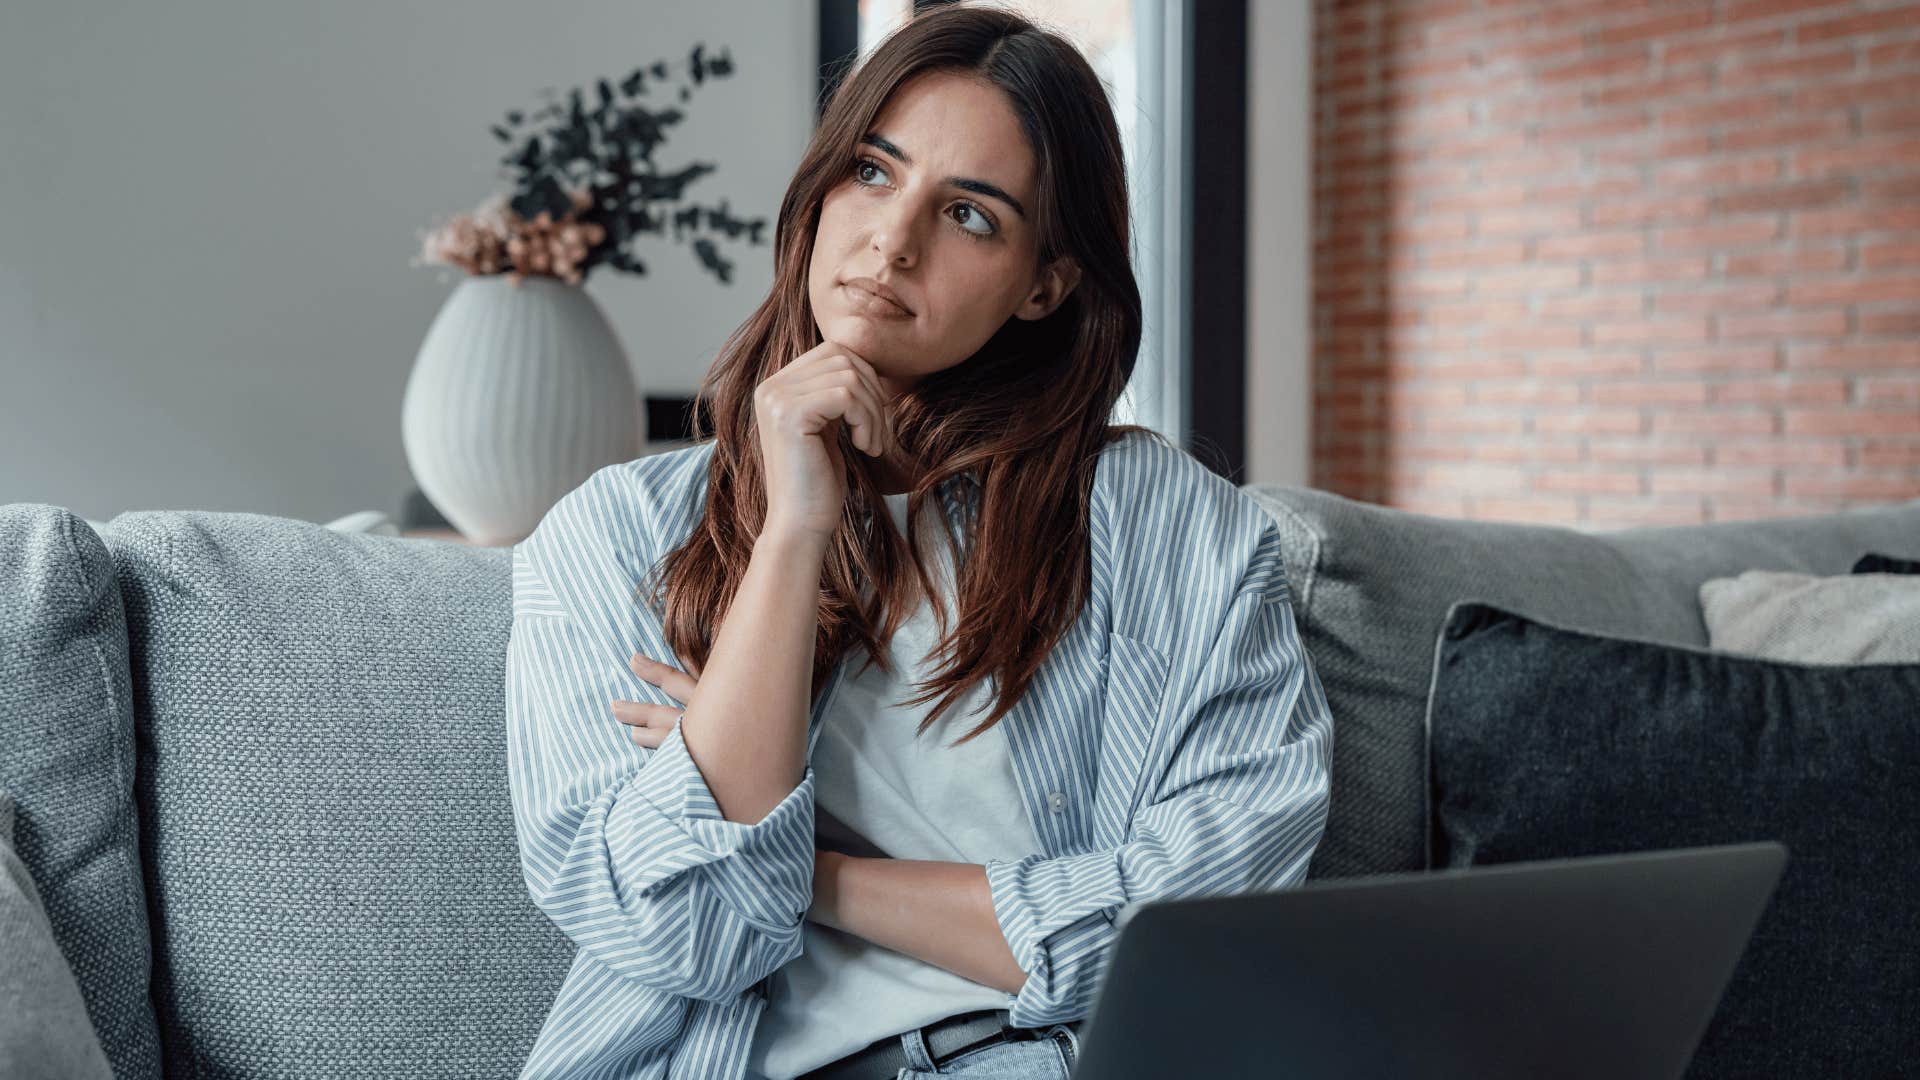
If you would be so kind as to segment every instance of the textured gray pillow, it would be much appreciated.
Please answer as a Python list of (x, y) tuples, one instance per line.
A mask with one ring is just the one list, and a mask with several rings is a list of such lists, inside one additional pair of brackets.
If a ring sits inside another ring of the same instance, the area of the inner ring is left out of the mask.
[(112, 1080), (112, 1069), (87, 1016), (82, 994), (59, 948), (36, 886), (14, 849), (14, 802), (12, 794), (0, 789), (0, 959), (0, 1066), (0, 1077), (34, 1078), (38, 1080)]
[(15, 799), (15, 843), (19, 859), (36, 882), (53, 937), (78, 984), (93, 1029), (116, 1075), (126, 1080), (156, 1080), (160, 1075), (160, 1040), (149, 995), (151, 957), (134, 806), (134, 727), (124, 614), (107, 548), (85, 521), (61, 506), (15, 502), (0, 507), (0, 721), (0, 783)]
[(1427, 869), (1427, 773), (1424, 719), (1436, 639), (1453, 602), (1473, 598), (1571, 628), (1699, 647), (1708, 643), (1696, 591), (1703, 581), (1753, 568), (1843, 574), (1865, 550), (1920, 558), (1920, 501), (1808, 517), (1590, 533), (1567, 528), (1445, 519), (1373, 506), (1317, 490), (1252, 484), (1243, 489), (1266, 507), (1280, 529), (1302, 637), (1326, 691), (1336, 727), (1329, 824), (1308, 876), (1324, 878)]
[(155, 986), (169, 1075), (291, 1078), (512, 1077), (524, 1062), (575, 953), (571, 942), (530, 903), (521, 874), (505, 765), (504, 663), (511, 619), (510, 552), (424, 540), (345, 534), (286, 518), (237, 513), (143, 512), (118, 515), (109, 529), (127, 615), (141, 730), (137, 792), (151, 893)]
[(1712, 649), (1778, 660), (1824, 664), (1920, 663), (1920, 576), (1875, 573), (1825, 576), (1786, 572), (1749, 570), (1731, 578), (1716, 578), (1701, 584), (1699, 595)]

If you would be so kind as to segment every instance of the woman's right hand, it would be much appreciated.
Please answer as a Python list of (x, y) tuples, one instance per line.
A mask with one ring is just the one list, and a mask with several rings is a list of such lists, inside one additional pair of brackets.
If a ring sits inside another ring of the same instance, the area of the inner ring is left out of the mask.
[(766, 531), (788, 530), (829, 537), (838, 527), (844, 512), (846, 485), (837, 428), (843, 423), (849, 427), (853, 445), (863, 452), (880, 457), (893, 449), (882, 388), (871, 364), (840, 343), (827, 340), (804, 353), (762, 381), (754, 390), (754, 405), (767, 497)]

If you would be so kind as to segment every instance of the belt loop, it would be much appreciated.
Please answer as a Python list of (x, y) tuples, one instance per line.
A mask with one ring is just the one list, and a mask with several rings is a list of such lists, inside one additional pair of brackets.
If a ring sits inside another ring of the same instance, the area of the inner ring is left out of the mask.
[(937, 1067), (924, 1037), (924, 1028), (915, 1028), (902, 1033), (898, 1036), (909, 1068), (922, 1071), (935, 1071)]
[(1012, 1030), (1012, 1026), (1010, 1020), (1010, 1010), (1002, 1008), (994, 1010), (995, 1015), (1004, 1033)]

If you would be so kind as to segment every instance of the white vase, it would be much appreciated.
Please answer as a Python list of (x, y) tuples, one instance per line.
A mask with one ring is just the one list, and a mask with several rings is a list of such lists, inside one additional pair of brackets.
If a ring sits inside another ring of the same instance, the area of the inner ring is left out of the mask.
[(525, 539), (548, 510), (599, 468), (638, 457), (643, 439), (639, 397), (622, 344), (597, 303), (581, 288), (550, 277), (529, 275), (517, 287), (504, 275), (467, 276), (452, 292), (428, 329), (404, 390), (402, 435), (408, 463), (421, 490), (454, 527), (475, 544), (502, 545)]

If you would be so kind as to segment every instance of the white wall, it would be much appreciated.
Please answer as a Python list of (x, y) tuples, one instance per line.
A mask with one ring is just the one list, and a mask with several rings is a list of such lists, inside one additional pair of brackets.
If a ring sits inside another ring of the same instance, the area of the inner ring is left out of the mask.
[(14, 4), (0, 33), (0, 464), (0, 502), (52, 502), (98, 520), (132, 508), (248, 511), (324, 521), (364, 508), (396, 512), (411, 482), (400, 437), (401, 396), (420, 339), (459, 272), (411, 265), (421, 231), (505, 188), (495, 166), (503, 147), (486, 129), (512, 107), (537, 108), (539, 87), (565, 89), (663, 58), (680, 65), (694, 42), (731, 52), (736, 73), (696, 89), (684, 122), (655, 153), (663, 171), (700, 158), (720, 166), (689, 188), (690, 201), (768, 220), (765, 245), (716, 241), (736, 263), (735, 283), (724, 287), (697, 264), (688, 243), (648, 237), (637, 244), (647, 277), (597, 269), (586, 283), (626, 343), (644, 392), (691, 395), (722, 340), (764, 295), (772, 279), (772, 218), (814, 122), (816, 4), (731, 0), (641, 4), (604, 2), (391, 4), (357, 0), (297, 5), (187, 0), (165, 4)]
[(1313, 15), (1309, 0), (1253, 0), (1248, 5), (1249, 30), (1248, 177), (1249, 280), (1248, 284), (1247, 482), (1306, 486), (1311, 476), (1312, 416), (1311, 283), (1312, 105)]

